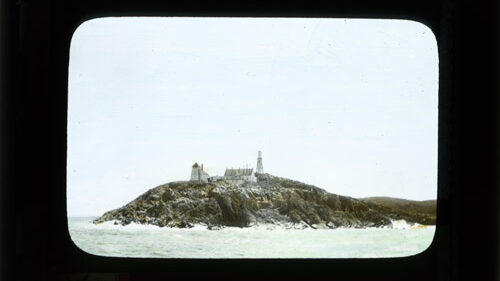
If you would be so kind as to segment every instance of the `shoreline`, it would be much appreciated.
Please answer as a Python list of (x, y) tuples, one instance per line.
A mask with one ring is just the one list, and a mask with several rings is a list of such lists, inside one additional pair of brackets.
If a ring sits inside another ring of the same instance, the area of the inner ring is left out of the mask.
[(192, 230), (198, 230), (219, 231), (227, 229), (228, 230), (262, 230), (266, 231), (279, 230), (299, 230), (303, 231), (326, 230), (355, 230), (378, 229), (399, 229), (408, 230), (423, 229), (435, 227), (435, 225), (424, 225), (416, 223), (409, 224), (404, 220), (392, 220), (392, 225), (380, 227), (366, 227), (362, 228), (356, 227), (341, 227), (331, 228), (324, 225), (314, 225), (312, 227), (304, 223), (300, 224), (287, 223), (281, 224), (273, 224), (257, 223), (247, 227), (223, 226), (212, 226), (212, 228), (205, 224), (192, 224), (192, 227), (181, 228), (173, 227), (162, 227), (151, 224), (139, 224), (133, 222), (127, 225), (122, 225), (116, 220), (112, 220), (96, 224), (93, 223), (93, 217), (68, 217), (68, 226), (71, 219), (88, 219), (88, 224), (94, 227), (99, 228), (128, 229), (152, 229), (183, 230), (187, 231)]

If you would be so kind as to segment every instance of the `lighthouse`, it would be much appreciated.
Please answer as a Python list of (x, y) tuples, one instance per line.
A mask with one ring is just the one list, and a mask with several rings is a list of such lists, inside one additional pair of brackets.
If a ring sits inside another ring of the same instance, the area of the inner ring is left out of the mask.
[(257, 165), (256, 168), (256, 174), (264, 174), (263, 166), (262, 161), (262, 152), (260, 151), (258, 151)]

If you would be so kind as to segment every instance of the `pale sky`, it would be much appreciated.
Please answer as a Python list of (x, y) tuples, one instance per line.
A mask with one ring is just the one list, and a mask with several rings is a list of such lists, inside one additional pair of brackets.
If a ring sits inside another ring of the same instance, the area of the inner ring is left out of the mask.
[(71, 43), (69, 74), (67, 200), (69, 216), (95, 216), (128, 203), (149, 189), (171, 181), (188, 180), (193, 162), (203, 163), (209, 175), (222, 175), (226, 167), (255, 167), (258, 149), (262, 151), (265, 172), (315, 185), (333, 193), (354, 197), (387, 196), (418, 200), (435, 199), (437, 194), (438, 54), (436, 40), (431, 30), (423, 24), (402, 20), (350, 19), (249, 18), (124, 18), (93, 19), (84, 23), (76, 30)]

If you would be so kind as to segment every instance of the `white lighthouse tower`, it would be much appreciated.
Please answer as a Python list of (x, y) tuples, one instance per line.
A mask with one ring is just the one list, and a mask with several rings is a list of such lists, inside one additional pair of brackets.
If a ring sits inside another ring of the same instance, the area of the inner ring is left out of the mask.
[(260, 151), (258, 151), (257, 165), (256, 168), (256, 174), (264, 174), (263, 166), (262, 161), (262, 152)]

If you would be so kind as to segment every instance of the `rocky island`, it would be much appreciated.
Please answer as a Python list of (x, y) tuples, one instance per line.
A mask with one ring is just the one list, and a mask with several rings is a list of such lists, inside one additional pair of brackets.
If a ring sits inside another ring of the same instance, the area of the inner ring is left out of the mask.
[[(263, 173), (254, 173), (255, 180), (235, 181), (230, 178), (216, 178), (212, 180), (196, 180), (172, 182), (155, 187), (119, 209), (111, 210), (94, 220), (95, 225), (107, 221), (113, 221), (117, 224), (126, 225), (131, 223), (150, 224), (165, 227), (190, 228), (194, 225), (203, 225), (210, 229), (219, 229), (226, 226), (241, 227), (249, 227), (261, 224), (271, 224), (284, 226), (290, 228), (326, 228), (351, 227), (355, 228), (378, 227), (390, 227), (393, 220), (404, 220), (411, 224), (434, 225), (436, 218), (436, 200), (414, 201), (384, 197), (378, 197), (359, 199), (333, 194), (317, 187), (300, 182)], [(196, 172), (200, 176), (198, 166)]]

